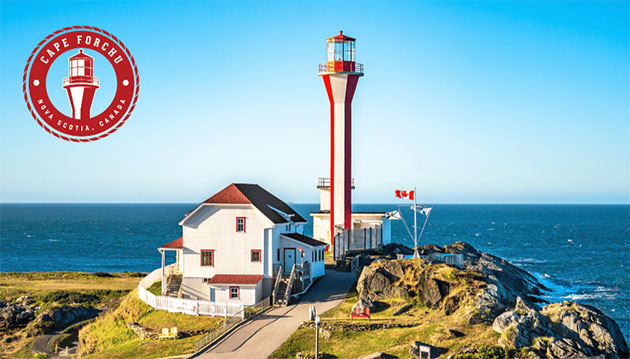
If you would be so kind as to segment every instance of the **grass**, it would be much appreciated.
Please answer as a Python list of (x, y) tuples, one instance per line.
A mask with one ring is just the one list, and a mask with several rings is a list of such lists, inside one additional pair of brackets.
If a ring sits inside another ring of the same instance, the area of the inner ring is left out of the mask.
[(139, 358), (158, 358), (177, 355), (194, 352), (195, 346), (195, 342), (201, 338), (201, 335), (181, 339), (164, 341), (143, 341), (139, 339), (134, 339), (117, 346), (108, 348), (96, 353), (81, 357), (88, 359), (116, 359)]
[[(166, 311), (156, 311), (137, 298), (137, 290), (133, 290), (124, 298), (119, 307), (86, 326), (79, 331), (79, 353), (89, 358), (153, 358), (190, 353), (194, 351), (194, 344), (203, 334), (215, 328), (224, 322), (224, 318), (200, 316), (194, 316), (178, 313), (170, 313)], [(177, 327), (179, 332), (188, 332), (191, 336), (175, 340), (162, 341), (152, 340), (139, 340), (127, 326), (128, 322), (136, 322), (145, 327), (158, 331), (166, 327)]]
[(161, 296), (162, 295), (161, 290), (161, 281), (157, 281), (146, 290), (157, 296)]
[(98, 290), (120, 290), (129, 291), (136, 287), (143, 275), (139, 273), (114, 273), (110, 274), (104, 273), (64, 272), (43, 272), (41, 273), (0, 273), (0, 300), (12, 300), (22, 295), (27, 295), (31, 297), (35, 297), (39, 296), (62, 289), (69, 291), (75, 291), (82, 292)]
[(138, 323), (143, 326), (158, 331), (164, 328), (178, 327), (178, 331), (190, 331), (194, 332), (201, 331), (208, 331), (217, 327), (223, 323), (224, 319), (219, 317), (201, 316), (195, 316), (178, 313), (172, 313), (165, 311), (158, 311), (154, 310), (141, 317)]

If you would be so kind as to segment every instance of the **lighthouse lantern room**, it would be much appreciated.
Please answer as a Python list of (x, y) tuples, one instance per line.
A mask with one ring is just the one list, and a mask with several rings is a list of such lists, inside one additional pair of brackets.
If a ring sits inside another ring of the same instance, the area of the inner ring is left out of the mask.
[(75, 119), (86, 119), (90, 118), (90, 112), (95, 92), (99, 87), (99, 81), (97, 77), (94, 77), (94, 59), (90, 56), (84, 53), (82, 48), (79, 53), (69, 57), (69, 76), (63, 79), (63, 87), (67, 90), (72, 111), (72, 117)]
[(363, 73), (362, 64), (356, 64), (356, 39), (345, 35), (340, 31), (339, 35), (327, 39), (327, 63), (320, 65), (320, 72), (343, 72), (352, 73), (356, 72)]

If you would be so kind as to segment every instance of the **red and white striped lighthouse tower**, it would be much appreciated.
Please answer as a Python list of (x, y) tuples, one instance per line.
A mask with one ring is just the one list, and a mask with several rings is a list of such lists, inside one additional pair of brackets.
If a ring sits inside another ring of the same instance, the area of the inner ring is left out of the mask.
[(82, 48), (79, 53), (69, 58), (69, 76), (63, 79), (63, 86), (67, 91), (72, 109), (72, 118), (77, 119), (90, 119), (90, 112), (95, 92), (99, 87), (99, 81), (97, 77), (94, 77), (94, 59), (90, 56), (84, 54)]
[(351, 104), (359, 77), (363, 76), (363, 64), (356, 64), (356, 39), (346, 36), (340, 31), (339, 35), (327, 39), (327, 63), (319, 65), (319, 74), (323, 79), (330, 103), (331, 123), (331, 130), (330, 205), (330, 238), (333, 239), (336, 233), (341, 229), (350, 229), (352, 224), (351, 191), (353, 184), (351, 173)]

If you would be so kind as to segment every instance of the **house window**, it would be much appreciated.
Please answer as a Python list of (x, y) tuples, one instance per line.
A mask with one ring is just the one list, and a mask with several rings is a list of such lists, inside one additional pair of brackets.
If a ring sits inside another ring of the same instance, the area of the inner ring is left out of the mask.
[(324, 258), (324, 250), (319, 250), (320, 258), (320, 260), (323, 260)]
[(260, 262), (261, 260), (261, 250), (257, 249), (252, 249), (251, 252), (251, 262)]
[(278, 247), (277, 252), (277, 261), (280, 261), (281, 260), (280, 255), (280, 250)]
[(245, 232), (246, 230), (246, 221), (245, 217), (237, 217), (236, 220), (236, 232)]
[(313, 251), (311, 252), (312, 254), (312, 262), (315, 262), (316, 261), (315, 257), (315, 253), (317, 253)]
[(230, 299), (240, 299), (240, 287), (236, 286), (232, 286), (230, 287), (229, 288), (229, 295)]
[(201, 266), (214, 266), (214, 250), (201, 249)]

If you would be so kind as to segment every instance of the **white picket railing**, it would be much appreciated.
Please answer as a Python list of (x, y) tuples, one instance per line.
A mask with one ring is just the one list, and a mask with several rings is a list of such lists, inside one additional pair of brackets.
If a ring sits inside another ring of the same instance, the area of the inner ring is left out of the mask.
[(160, 267), (141, 280), (138, 286), (138, 297), (144, 302), (155, 309), (160, 310), (166, 310), (170, 312), (177, 312), (192, 315), (203, 315), (228, 317), (232, 317), (236, 315), (240, 316), (244, 316), (244, 305), (241, 303), (229, 303), (225, 302), (221, 303), (194, 299), (187, 299), (163, 296), (157, 296), (147, 290), (153, 283), (160, 281), (161, 273)]

